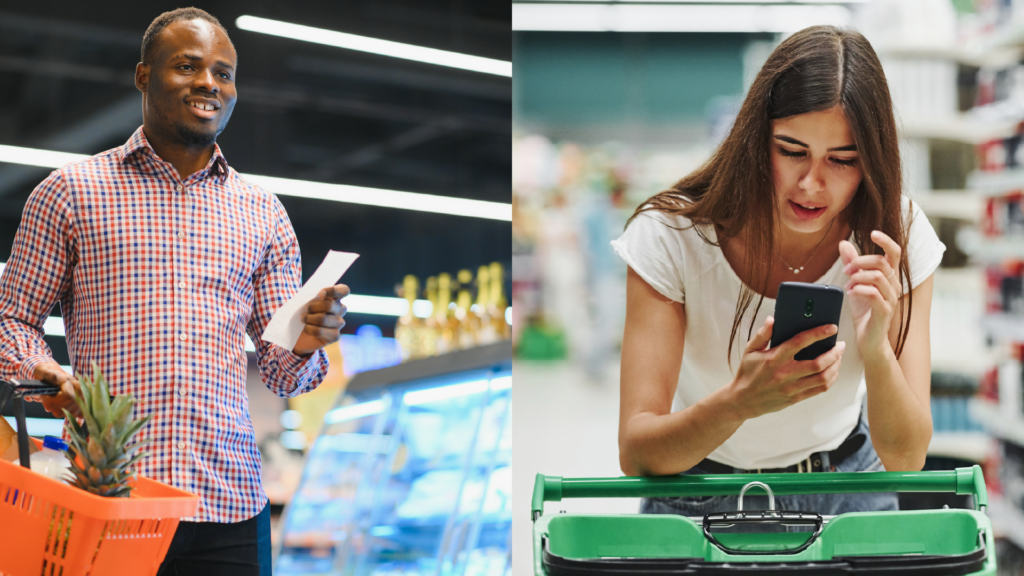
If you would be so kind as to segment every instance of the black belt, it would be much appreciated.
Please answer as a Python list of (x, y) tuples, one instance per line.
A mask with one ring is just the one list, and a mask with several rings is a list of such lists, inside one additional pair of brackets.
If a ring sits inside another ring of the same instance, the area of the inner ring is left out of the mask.
[[(822, 453), (818, 452), (813, 454), (803, 461), (793, 465), (783, 468), (738, 470), (731, 466), (708, 459), (703, 460), (696, 466), (703, 470), (716, 474), (749, 473), (785, 473), (808, 472), (823, 472), (823, 464)], [(866, 440), (866, 435), (859, 431), (859, 420), (858, 424), (851, 433), (838, 448), (828, 452), (830, 465), (834, 466), (859, 450)]]

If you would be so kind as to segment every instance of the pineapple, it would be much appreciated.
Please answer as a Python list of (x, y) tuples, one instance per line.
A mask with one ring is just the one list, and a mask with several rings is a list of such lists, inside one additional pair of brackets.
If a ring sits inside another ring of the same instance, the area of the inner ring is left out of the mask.
[(119, 395), (111, 400), (107, 383), (94, 361), (92, 379), (79, 374), (82, 394), (74, 398), (84, 417), (85, 428), (65, 409), (73, 449), (81, 458), (82, 468), (76, 460), (71, 460), (71, 470), (76, 478), (68, 483), (100, 496), (117, 497), (128, 497), (131, 489), (127, 482), (136, 476), (136, 472), (127, 473), (126, 469), (150, 453), (136, 452), (151, 439), (126, 447), (128, 443), (149, 420), (151, 415), (139, 420), (131, 420), (135, 399), (130, 395)]

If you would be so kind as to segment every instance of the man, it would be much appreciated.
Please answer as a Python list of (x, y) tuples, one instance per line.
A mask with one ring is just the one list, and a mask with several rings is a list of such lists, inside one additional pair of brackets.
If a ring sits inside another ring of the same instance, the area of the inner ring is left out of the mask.
[(338, 341), (346, 308), (339, 301), (349, 290), (344, 284), (329, 288), (308, 304), (304, 331), (292, 351), (261, 341), (260, 336), (275, 311), (297, 291), (301, 280), (299, 248), (286, 212), (275, 196), (244, 181), (227, 163), (215, 141), (227, 124), (236, 100), (235, 76), (237, 59), (234, 47), (216, 18), (199, 9), (185, 8), (159, 15), (146, 31), (135, 79), (143, 98), (144, 124), (124, 145), (55, 171), (37, 187), (27, 202), (8, 265), (0, 279), (0, 377), (41, 380), (62, 385), (62, 394), (42, 399), (46, 409), (60, 416), (62, 407), (80, 416), (72, 396), (80, 392), (79, 383), (57, 365), (42, 337), (43, 323), (59, 300), (75, 373), (90, 372), (95, 361), (109, 380), (112, 394), (133, 394), (137, 401), (135, 417), (153, 416), (137, 439), (152, 438), (148, 456), (137, 464), (137, 473), (201, 495), (197, 515), (180, 524), (159, 574), (270, 575), (269, 509), (261, 483), (261, 463), (246, 402), (244, 333), (256, 343), (259, 370), (266, 386), (281, 397), (292, 397), (317, 388), (328, 368), (324, 345)]

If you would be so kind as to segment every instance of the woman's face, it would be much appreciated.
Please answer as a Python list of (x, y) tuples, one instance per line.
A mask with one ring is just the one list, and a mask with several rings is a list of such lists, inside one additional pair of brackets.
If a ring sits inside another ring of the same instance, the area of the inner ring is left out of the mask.
[(849, 124), (839, 106), (827, 110), (803, 114), (772, 121), (773, 136), (771, 146), (776, 199), (782, 225), (795, 232), (812, 233), (823, 231), (849, 205), (861, 181), (862, 175), (856, 148)]

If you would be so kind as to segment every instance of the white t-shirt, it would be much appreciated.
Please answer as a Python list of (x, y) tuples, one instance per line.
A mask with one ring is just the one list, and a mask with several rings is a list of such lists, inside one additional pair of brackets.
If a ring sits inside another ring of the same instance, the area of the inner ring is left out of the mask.
[[(726, 356), (736, 306), (742, 283), (720, 249), (703, 241), (688, 219), (651, 210), (644, 212), (632, 221), (623, 235), (611, 243), (621, 258), (648, 283), (669, 300), (683, 303), (687, 319), (683, 360), (673, 406), (675, 412), (697, 402), (733, 379)], [(806, 458), (815, 452), (836, 449), (856, 425), (866, 391), (863, 361), (858, 349), (848, 300), (846, 296), (839, 326), (838, 341), (845, 341), (847, 346), (837, 380), (830, 390), (779, 411), (748, 420), (727, 440), (707, 457), (713, 460), (742, 469), (771, 468), (789, 466)], [(928, 278), (939, 265), (945, 248), (921, 209), (914, 203), (907, 250), (913, 288)], [(757, 294), (744, 315), (732, 352), (732, 370), (737, 369), (747, 342), (747, 331), (759, 297)], [(842, 259), (838, 260), (816, 283), (843, 287), (850, 278), (843, 272)], [(754, 322), (754, 333), (762, 327), (767, 316), (774, 314), (775, 299), (765, 298)], [(710, 240), (717, 242), (715, 230), (710, 226), (702, 229)], [(910, 201), (904, 196), (904, 215), (908, 210)]]

